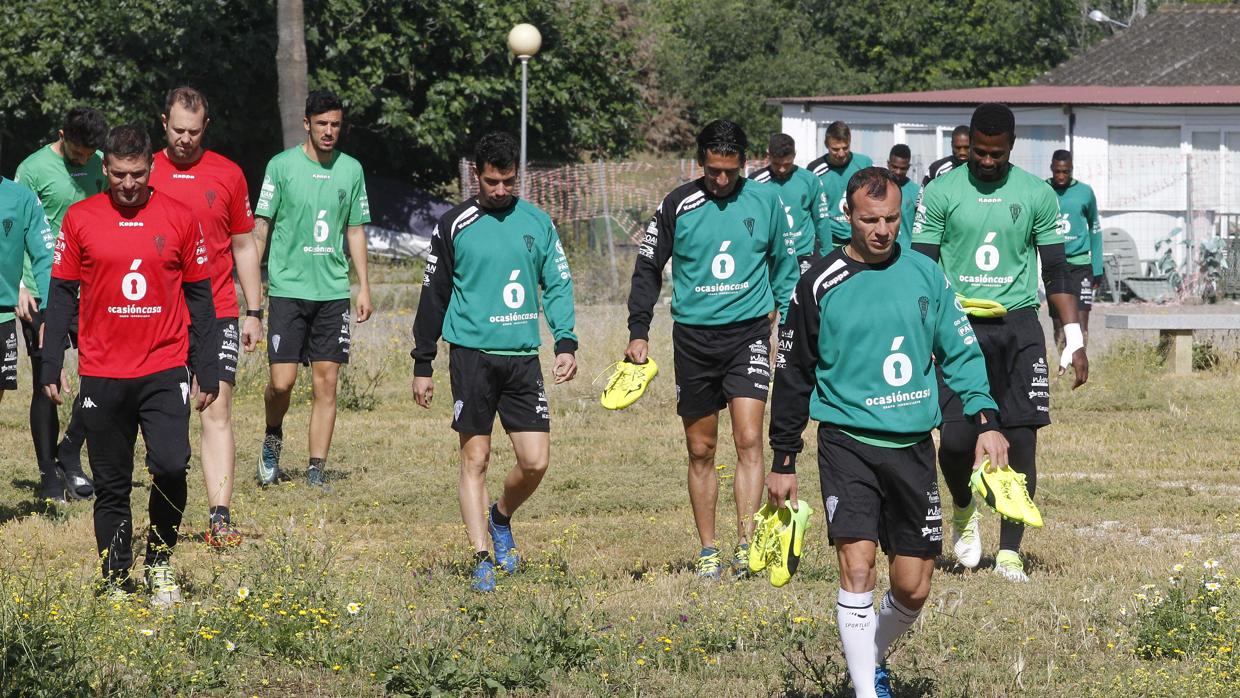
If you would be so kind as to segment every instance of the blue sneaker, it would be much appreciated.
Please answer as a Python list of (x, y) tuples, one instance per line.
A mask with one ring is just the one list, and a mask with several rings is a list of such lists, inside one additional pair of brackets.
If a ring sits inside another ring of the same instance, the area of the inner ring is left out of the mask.
[(307, 485), (314, 487), (326, 487), (327, 480), (324, 468), (310, 466), (307, 470)]
[(718, 549), (711, 547), (701, 549), (700, 553), (695, 565), (695, 572), (698, 577), (707, 580), (716, 581), (720, 580), (722, 564)]
[(516, 571), (520, 560), (512, 533), (511, 526), (502, 526), (495, 524), (491, 518), (490, 510), (488, 512), (488, 530), (492, 540), (496, 560), (502, 570), (510, 575)]
[(877, 666), (875, 676), (875, 692), (878, 698), (892, 698), (893, 695), (891, 691), (889, 674), (884, 666)]
[(280, 477), (279, 461), (282, 449), (282, 438), (273, 434), (266, 434), (262, 443), (261, 452), (257, 468), (257, 480), (259, 485), (264, 487), (274, 484)]
[(472, 587), (475, 591), (486, 593), (492, 592), (496, 589), (495, 572), (495, 563), (489, 558), (478, 562), (472, 575), (473, 580)]

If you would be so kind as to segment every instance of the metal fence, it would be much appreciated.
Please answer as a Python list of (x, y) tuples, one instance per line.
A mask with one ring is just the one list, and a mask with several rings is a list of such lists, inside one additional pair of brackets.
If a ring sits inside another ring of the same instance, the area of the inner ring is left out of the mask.
[[(1097, 194), (1102, 228), (1118, 230), (1133, 241), (1141, 274), (1152, 275), (1165, 246), (1158, 243), (1172, 237), (1174, 260), (1186, 277), (1193, 275), (1201, 241), (1216, 235), (1225, 239), (1228, 266), (1222, 287), (1228, 295), (1240, 296), (1240, 172), (1232, 179), (1230, 159), (1221, 164), (1214, 158), (1177, 152), (1146, 152), (1094, 159), (1076, 159), (1075, 178), (1092, 186)], [(527, 198), (551, 214), (565, 243), (577, 250), (592, 250), (609, 256), (613, 284), (619, 284), (619, 269), (630, 265), (633, 246), (662, 198), (679, 185), (701, 175), (700, 169), (691, 158), (576, 164), (552, 168), (530, 167), (527, 176)], [(460, 189), (466, 196), (477, 192), (477, 182), (467, 160), (460, 161)], [(747, 162), (749, 172), (766, 165), (764, 159)], [(1048, 177), (1050, 172), (1034, 172), (1038, 177)]]

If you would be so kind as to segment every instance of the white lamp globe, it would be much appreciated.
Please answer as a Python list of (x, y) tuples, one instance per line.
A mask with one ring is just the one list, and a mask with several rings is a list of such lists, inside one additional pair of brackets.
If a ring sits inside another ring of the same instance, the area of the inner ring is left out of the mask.
[(531, 57), (537, 54), (541, 47), (541, 34), (535, 26), (527, 23), (522, 23), (514, 26), (507, 35), (507, 43), (511, 52), (519, 57)]

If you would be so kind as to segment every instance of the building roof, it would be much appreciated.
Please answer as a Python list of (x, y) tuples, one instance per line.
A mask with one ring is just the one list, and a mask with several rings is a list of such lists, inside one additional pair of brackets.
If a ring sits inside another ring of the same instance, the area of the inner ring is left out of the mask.
[(1155, 12), (1133, 23), (1130, 28), (1116, 30), (1112, 36), (1079, 54), (1034, 80), (1034, 84), (1066, 86), (1070, 85), (1155, 86), (1199, 85), (1240, 85), (1240, 5), (1163, 5)]
[(943, 106), (948, 105), (975, 105), (985, 102), (1000, 102), (1015, 106), (1058, 106), (1067, 105), (1090, 106), (1138, 105), (1151, 106), (1209, 106), (1213, 105), (1230, 106), (1240, 105), (1240, 84), (1222, 85), (1126, 86), (1092, 85), (1034, 85), (1007, 87), (993, 87), (877, 94), (787, 97), (769, 99), (773, 104), (896, 105)]

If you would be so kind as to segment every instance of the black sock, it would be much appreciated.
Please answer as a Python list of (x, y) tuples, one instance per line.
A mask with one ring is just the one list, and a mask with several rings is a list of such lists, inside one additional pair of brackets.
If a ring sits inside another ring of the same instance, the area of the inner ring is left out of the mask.
[(490, 553), (484, 550), (482, 551), (477, 551), (475, 554), (475, 564), (490, 560)]
[(501, 513), (498, 508), (498, 503), (494, 503), (490, 510), (490, 516), (492, 521), (496, 526), (505, 527), (509, 526), (511, 521), (511, 516), (507, 516)]
[(270, 425), (266, 426), (266, 435), (274, 436), (282, 439), (283, 435), (282, 424), (274, 426)]
[(313, 458), (313, 457), (309, 459), (309, 468), (314, 469), (325, 470), (325, 459), (321, 458)]
[(209, 515), (211, 523), (222, 522), (226, 524), (231, 523), (229, 508), (224, 506), (211, 506)]

